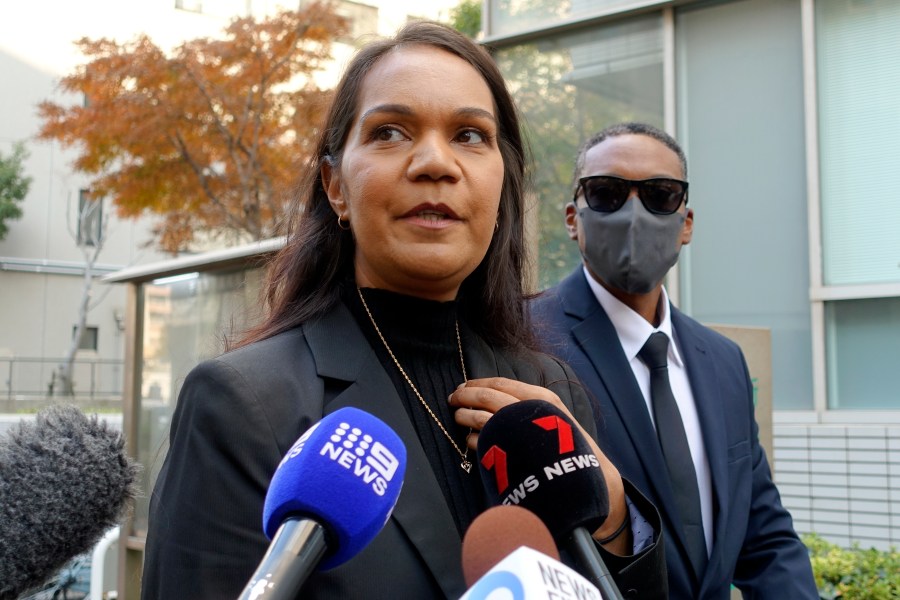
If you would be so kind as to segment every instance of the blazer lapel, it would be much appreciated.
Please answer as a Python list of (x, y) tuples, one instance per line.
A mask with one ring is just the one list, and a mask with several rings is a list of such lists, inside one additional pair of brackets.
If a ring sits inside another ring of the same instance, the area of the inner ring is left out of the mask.
[[(648, 480), (664, 503), (674, 507), (674, 501), (671, 487), (666, 479), (652, 476), (666, 470), (664, 459), (656, 441), (656, 435), (642, 394), (619, 343), (609, 343), (619, 338), (611, 321), (593, 294), (580, 270), (562, 283), (567, 287), (560, 292), (565, 312), (579, 321), (571, 327), (572, 335), (595, 370), (607, 392), (610, 403), (616, 411), (648, 476)], [(609, 417), (600, 414), (599, 418), (601, 422), (598, 433), (602, 430), (602, 421)], [(673, 512), (667, 509), (664, 513)]]
[[(667, 477), (661, 477), (667, 470), (645, 402), (632, 370), (620, 346), (615, 328), (588, 285), (582, 271), (579, 269), (560, 284), (560, 297), (566, 314), (578, 321), (571, 326), (572, 335), (595, 370), (617, 415), (629, 437), (631, 445), (643, 468), (645, 479), (654, 492), (662, 518), (669, 523), (669, 531), (674, 532), (676, 539), (668, 542), (676, 545), (688, 564), (686, 547), (672, 487)], [(603, 421), (610, 419), (610, 415), (599, 414), (598, 435), (603, 438)]]
[(724, 411), (719, 390), (718, 371), (714, 357), (709, 355), (701, 338), (694, 333), (695, 324), (691, 323), (678, 309), (670, 305), (673, 324), (686, 367), (700, 422), (707, 457), (711, 473), (714, 513), (713, 536), (713, 546), (710, 550), (710, 562), (706, 572), (712, 572), (715, 566), (713, 563), (718, 554), (715, 549), (718, 540), (729, 533), (723, 529), (727, 517), (725, 510), (728, 505), (727, 490), (727, 443)]
[(459, 594), (462, 576), (459, 560), (461, 553), (461, 541), (445, 499), (396, 389), (347, 308), (342, 304), (321, 319), (304, 327), (320, 376), (352, 382), (324, 408), (328, 414), (346, 406), (356, 407), (378, 417), (393, 429), (403, 441), (407, 450), (407, 462), (402, 491), (391, 517), (405, 533), (420, 554), (447, 597)]

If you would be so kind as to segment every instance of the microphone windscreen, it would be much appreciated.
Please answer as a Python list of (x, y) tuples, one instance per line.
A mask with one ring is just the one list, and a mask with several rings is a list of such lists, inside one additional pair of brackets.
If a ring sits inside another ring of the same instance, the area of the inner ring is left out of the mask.
[(364, 411), (347, 406), (326, 416), (303, 434), (285, 456), (272, 478), (264, 504), (263, 529), (270, 540), (285, 520), (292, 517), (313, 519), (325, 528), (328, 550), (318, 568), (323, 570), (333, 568), (349, 560), (365, 547), (383, 528), (399, 497), (406, 465), (406, 449), (399, 437), (388, 425)]
[(494, 504), (519, 505), (532, 511), (544, 522), (558, 542), (578, 526), (593, 531), (603, 523), (609, 512), (608, 493), (599, 461), (576, 425), (565, 413), (548, 402), (540, 400), (526, 400), (506, 406), (492, 416), (479, 434), (477, 448), (481, 477), (489, 500)]
[(462, 566), (466, 585), (470, 587), (498, 563), (524, 545), (556, 560), (560, 560), (559, 553), (552, 536), (544, 523), (533, 512), (518, 506), (501, 506), (489, 508), (474, 519), (465, 533), (462, 544)]
[(108, 529), (118, 525), (127, 503), (136, 493), (134, 482), (138, 468), (124, 452), (124, 441), (121, 435), (95, 416), (89, 418), (76, 407), (69, 405), (54, 405), (38, 413), (33, 422), (23, 420), (0, 440), (0, 599), (13, 598), (42, 584), (73, 558), (88, 551)]

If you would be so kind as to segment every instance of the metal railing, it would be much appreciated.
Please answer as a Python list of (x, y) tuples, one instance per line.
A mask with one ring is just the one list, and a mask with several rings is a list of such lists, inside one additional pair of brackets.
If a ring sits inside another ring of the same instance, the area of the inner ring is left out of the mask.
[(0, 357), (0, 376), (3, 382), (2, 395), (0, 395), (0, 410), (5, 405), (7, 410), (39, 406), (48, 402), (66, 399), (80, 403), (87, 402), (105, 404), (120, 403), (122, 395), (124, 360), (118, 359), (90, 358), (76, 358), (72, 367), (73, 394), (64, 394), (60, 388), (57, 375), (57, 370), (64, 359), (47, 357)]

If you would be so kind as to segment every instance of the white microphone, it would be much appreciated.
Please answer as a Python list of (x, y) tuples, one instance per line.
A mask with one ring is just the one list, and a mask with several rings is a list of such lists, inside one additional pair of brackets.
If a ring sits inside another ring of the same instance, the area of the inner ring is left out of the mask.
[(521, 546), (498, 563), (477, 581), (459, 600), (603, 600), (600, 591), (582, 575), (562, 563), (526, 546)]
[(461, 600), (569, 600), (599, 600), (604, 597), (589, 580), (559, 561), (559, 552), (547, 527), (533, 512), (519, 506), (501, 505), (491, 508), (480, 514), (467, 529), (462, 545), (462, 565), (466, 584), (471, 587)]

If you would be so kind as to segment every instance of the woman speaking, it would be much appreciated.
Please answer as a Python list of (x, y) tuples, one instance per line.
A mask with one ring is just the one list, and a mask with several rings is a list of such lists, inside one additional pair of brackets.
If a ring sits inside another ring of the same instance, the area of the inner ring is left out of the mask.
[[(364, 46), (350, 63), (338, 85), (302, 189), (293, 209), (285, 247), (272, 259), (266, 291), (268, 317), (228, 353), (197, 366), (184, 381), (171, 426), (169, 450), (152, 495), (143, 580), (143, 599), (220, 599), (237, 597), (269, 545), (259, 525), (267, 486), (283, 455), (306, 429), (336, 409), (350, 405), (377, 415), (399, 434), (407, 448), (408, 466), (398, 505), (378, 537), (355, 557), (335, 569), (314, 573), (304, 586), (301, 598), (457, 598), (466, 590), (460, 562), (461, 538), (470, 522), (487, 507), (474, 457), (478, 432), (498, 409), (523, 399), (546, 399), (579, 422), (602, 466), (610, 501), (610, 515), (594, 534), (618, 585), (642, 598), (664, 597), (665, 570), (657, 511), (625, 482), (597, 446), (590, 403), (569, 367), (535, 350), (525, 319), (522, 282), (525, 257), (524, 217), (526, 158), (515, 105), (492, 58), (479, 46), (454, 30), (432, 23), (416, 21), (391, 38)], [(632, 514), (649, 522), (650, 538), (640, 542), (627, 525)]]

